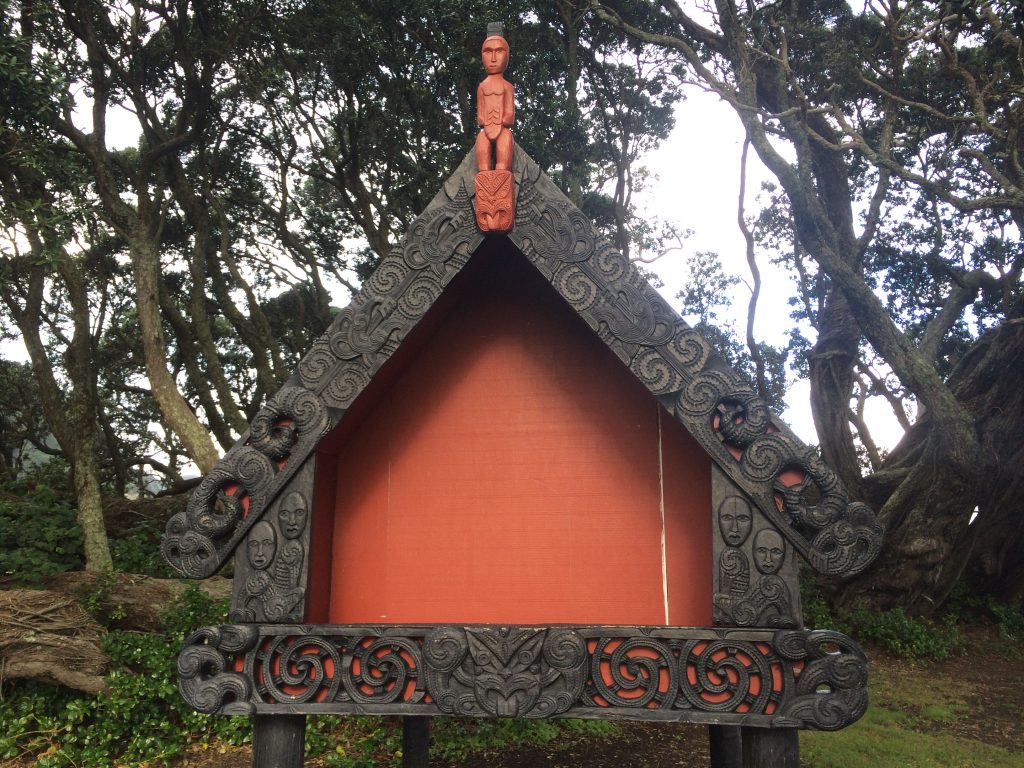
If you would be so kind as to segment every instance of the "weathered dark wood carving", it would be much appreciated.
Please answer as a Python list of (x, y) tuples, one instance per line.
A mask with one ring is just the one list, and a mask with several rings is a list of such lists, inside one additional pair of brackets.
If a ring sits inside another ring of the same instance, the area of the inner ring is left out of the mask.
[[(879, 553), (881, 530), (868, 506), (851, 501), (836, 474), (769, 413), (747, 384), (682, 320), (636, 270), (562, 194), (519, 147), (514, 154), (513, 175), (519, 184), (515, 226), (508, 237), (614, 352), (695, 437), (722, 470), (756, 507), (818, 571), (852, 576), (867, 567)], [(475, 225), (472, 195), (475, 160), (471, 153), (407, 234), (302, 361), (296, 374), (254, 420), (251, 430), (204, 479), (185, 512), (170, 519), (162, 548), (168, 563), (188, 577), (210, 576), (250, 533), (326, 431), (330, 430), (483, 241)], [(793, 486), (782, 481), (795, 471), (805, 479)]]
[(231, 620), (239, 622), (302, 622), (308, 570), (310, 500), (312, 496), (313, 459), (308, 459), (289, 485), (290, 490), (273, 503), (268, 514), (253, 526), (236, 553)]
[(863, 653), (852, 640), (837, 632), (705, 629), (663, 627), (357, 626), (240, 626), (207, 627), (189, 638), (179, 658), (180, 689), (187, 702), (199, 711), (230, 714), (273, 713), (360, 713), (534, 718), (567, 717), (669, 720), (831, 730), (857, 721), (867, 707), (867, 668)]

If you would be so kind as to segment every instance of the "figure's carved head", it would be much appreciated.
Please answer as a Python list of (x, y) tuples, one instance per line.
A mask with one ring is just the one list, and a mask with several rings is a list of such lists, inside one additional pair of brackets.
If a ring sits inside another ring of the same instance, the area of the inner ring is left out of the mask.
[(755, 564), (759, 572), (766, 575), (773, 575), (780, 569), (785, 557), (785, 544), (780, 534), (772, 529), (766, 528), (759, 531), (754, 538), (753, 552)]
[(307, 506), (305, 498), (299, 492), (291, 492), (282, 501), (278, 514), (281, 530), (285, 538), (293, 540), (299, 538), (305, 528), (307, 516)]
[(273, 560), (276, 552), (276, 533), (273, 527), (266, 520), (255, 524), (249, 534), (247, 542), (247, 552), (250, 565), (256, 570), (265, 570)]
[(509, 46), (506, 40), (501, 36), (493, 35), (486, 38), (482, 46), (482, 60), (484, 68), (488, 75), (500, 74), (504, 72), (507, 67), (509, 58)]
[(718, 520), (721, 534), (726, 543), (731, 546), (737, 547), (743, 544), (750, 534), (752, 522), (752, 514), (749, 504), (739, 496), (730, 496), (723, 500), (718, 509)]

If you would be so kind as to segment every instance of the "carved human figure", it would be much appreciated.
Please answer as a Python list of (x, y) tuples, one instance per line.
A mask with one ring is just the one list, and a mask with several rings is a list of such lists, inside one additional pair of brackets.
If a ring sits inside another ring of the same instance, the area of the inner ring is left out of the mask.
[(753, 544), (753, 553), (755, 565), (759, 572), (766, 575), (775, 575), (781, 567), (785, 557), (785, 544), (780, 534), (772, 528), (766, 528), (759, 531), (755, 536)]
[(247, 544), (248, 562), (255, 571), (263, 571), (270, 565), (276, 552), (277, 538), (274, 528), (267, 521), (262, 521), (255, 524), (248, 537)]
[(739, 496), (729, 496), (723, 500), (718, 509), (718, 516), (719, 528), (724, 541), (731, 547), (739, 547), (744, 543), (750, 534), (752, 522), (752, 514), (749, 504)]
[(477, 119), (481, 128), (476, 142), (477, 171), (496, 170), (510, 170), (512, 165), (513, 139), (509, 129), (514, 121), (514, 87), (502, 77), (509, 61), (509, 46), (503, 35), (503, 24), (490, 24), (488, 28), (488, 34), (482, 46), (482, 60), (487, 76), (478, 86), (477, 97)]
[(304, 548), (300, 538), (305, 528), (308, 515), (306, 498), (298, 492), (291, 492), (282, 500), (278, 513), (279, 526), (286, 540), (274, 562), (273, 577), (275, 585), (283, 591), (298, 588), (301, 578), (301, 572), (304, 556)]
[(245, 621), (258, 621), (267, 619), (265, 607), (274, 590), (273, 580), (268, 570), (274, 561), (277, 550), (277, 535), (273, 526), (264, 520), (253, 525), (246, 542), (246, 550), (248, 562), (252, 570), (245, 582), (245, 599), (243, 607), (243, 616)]

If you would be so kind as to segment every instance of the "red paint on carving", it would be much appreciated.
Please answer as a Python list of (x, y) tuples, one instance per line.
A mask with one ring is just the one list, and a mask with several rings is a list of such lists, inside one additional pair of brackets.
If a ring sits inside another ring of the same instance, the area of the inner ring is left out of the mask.
[[(664, 498), (669, 617), (671, 625), (710, 625), (711, 567), (710, 459), (522, 256), (505, 244), (490, 244), (477, 257), (475, 284), (439, 316), (433, 309), (423, 323), (434, 330), (395, 368), (361, 395), (336, 435), (326, 439), (317, 460), (308, 620), (338, 623), (419, 622), (665, 624), (660, 510)], [(659, 429), (665, 482), (659, 475)]]

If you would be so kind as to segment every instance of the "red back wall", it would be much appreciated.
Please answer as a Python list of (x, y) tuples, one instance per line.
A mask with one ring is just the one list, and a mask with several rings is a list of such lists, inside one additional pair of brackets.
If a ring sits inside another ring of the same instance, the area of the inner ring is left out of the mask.
[(711, 534), (710, 459), (519, 253), (501, 246), (474, 255), (474, 279), (428, 319), (431, 333), (411, 341), (367, 391), (318, 454), (313, 536), (315, 541), (308, 620), (335, 623), (574, 623), (710, 625), (711, 621)]

